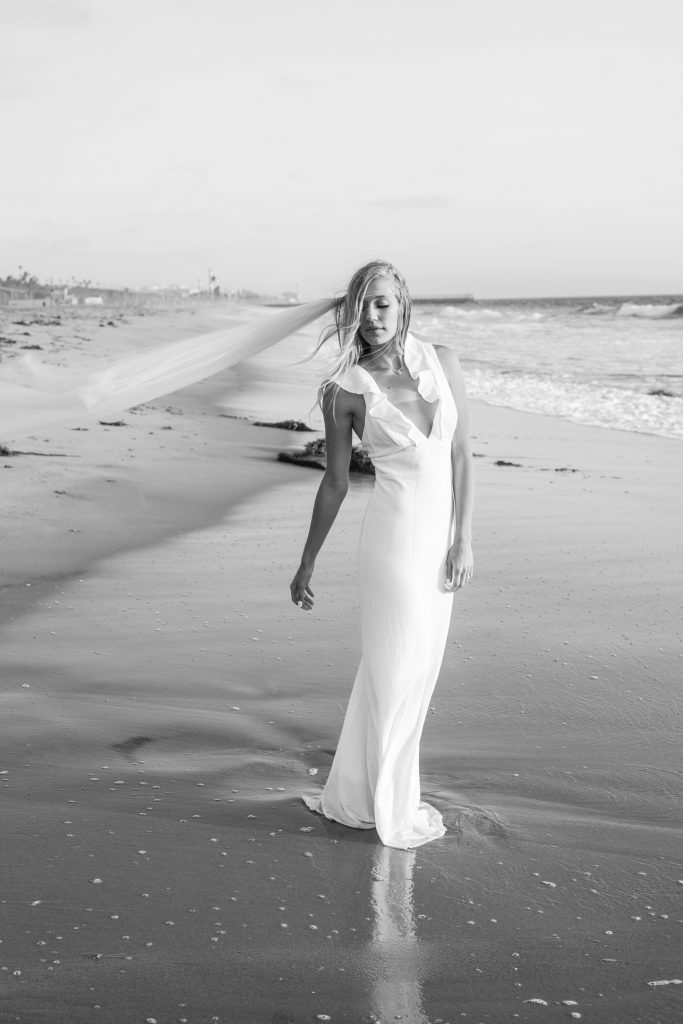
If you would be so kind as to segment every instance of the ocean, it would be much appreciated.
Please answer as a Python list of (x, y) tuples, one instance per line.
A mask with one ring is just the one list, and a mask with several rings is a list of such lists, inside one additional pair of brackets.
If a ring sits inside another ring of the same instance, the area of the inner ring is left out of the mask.
[[(580, 423), (683, 439), (683, 297), (640, 296), (634, 297), (486, 300), (457, 303), (418, 301), (413, 308), (411, 330), (423, 340), (453, 348), (459, 354), (470, 398), (527, 412), (564, 417)], [(229, 413), (255, 418), (302, 419), (321, 430), (322, 420), (315, 406), (317, 387), (327, 365), (324, 353), (335, 354), (332, 341), (314, 360), (308, 360), (322, 326), (320, 322), (231, 371), (231, 387), (223, 403)], [(263, 307), (249, 309), (249, 317), (264, 316)]]
[(417, 335), (433, 343), (448, 345), (457, 351), (465, 373), (469, 397), (497, 405), (502, 405), (526, 412), (558, 415), (581, 423), (679, 438), (683, 433), (683, 297), (638, 296), (597, 298), (492, 300), (457, 305), (420, 303), (414, 308), (411, 326)]

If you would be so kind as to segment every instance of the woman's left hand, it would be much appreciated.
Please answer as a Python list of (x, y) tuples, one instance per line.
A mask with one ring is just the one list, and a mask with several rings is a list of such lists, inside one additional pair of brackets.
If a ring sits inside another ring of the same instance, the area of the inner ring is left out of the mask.
[(448, 551), (446, 563), (446, 580), (445, 584), (446, 590), (455, 592), (472, 579), (473, 575), (473, 556), (471, 544), (458, 538)]

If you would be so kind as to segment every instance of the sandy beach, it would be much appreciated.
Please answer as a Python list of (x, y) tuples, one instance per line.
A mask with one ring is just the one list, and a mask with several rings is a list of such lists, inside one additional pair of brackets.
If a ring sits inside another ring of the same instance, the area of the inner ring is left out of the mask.
[[(0, 1022), (294, 1024), (317, 1020), (421, 1024), (582, 1020), (588, 1024), (672, 1024), (683, 1015), (680, 717), (681, 443), (472, 403), (478, 478), (474, 583), (457, 597), (447, 654), (422, 741), (422, 790), (446, 817), (447, 836), (410, 854), (379, 846), (375, 832), (355, 832), (310, 814), (300, 799), (325, 781), (358, 660), (355, 549), (370, 479), (356, 478), (314, 574), (315, 611), (305, 615), (288, 600), (320, 472), (277, 463), (276, 453), (300, 435), (252, 425), (241, 387), (259, 390), (274, 417), (304, 418), (316, 396), (274, 399), (281, 356), (267, 354), (237, 370), (123, 414), (120, 426), (92, 423), (10, 443), (0, 462), (3, 486), (0, 695), (4, 714), (0, 763), (4, 823), (0, 979)], [(97, 312), (88, 315), (2, 311), (0, 334), (17, 345), (38, 343), (46, 360), (104, 360), (216, 326), (215, 308), (140, 314)], [(245, 313), (222, 307), (223, 324)]]

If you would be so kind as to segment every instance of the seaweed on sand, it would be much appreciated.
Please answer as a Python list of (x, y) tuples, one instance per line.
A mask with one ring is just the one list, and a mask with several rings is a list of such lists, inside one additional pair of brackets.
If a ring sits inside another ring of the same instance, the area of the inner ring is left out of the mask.
[[(278, 453), (278, 460), (285, 462), (324, 470), (326, 466), (326, 443), (322, 437), (309, 442), (301, 448), (287, 449)], [(375, 469), (367, 452), (362, 447), (358, 446), (352, 449), (349, 467), (349, 472), (374, 475)]]

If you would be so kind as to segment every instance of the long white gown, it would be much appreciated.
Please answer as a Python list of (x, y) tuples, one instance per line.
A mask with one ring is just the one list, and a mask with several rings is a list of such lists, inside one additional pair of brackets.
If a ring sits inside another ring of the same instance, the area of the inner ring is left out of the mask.
[(376, 479), (361, 529), (359, 560), (362, 656), (329, 776), (320, 797), (303, 797), (309, 808), (347, 826), (376, 829), (383, 844), (402, 849), (415, 848), (445, 834), (441, 813), (420, 798), (419, 745), (425, 717), (441, 665), (450, 622), (453, 594), (445, 589), (446, 555), (452, 541), (454, 521), (451, 445), (458, 415), (449, 385), (433, 347), (407, 335), (404, 360), (424, 401), (437, 404), (429, 437), (384, 394), (372, 376), (360, 366), (352, 367), (340, 384), (346, 390), (364, 396), (366, 409), (363, 443), (375, 465)]

